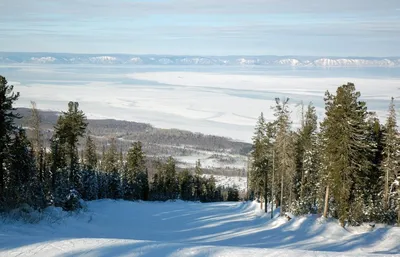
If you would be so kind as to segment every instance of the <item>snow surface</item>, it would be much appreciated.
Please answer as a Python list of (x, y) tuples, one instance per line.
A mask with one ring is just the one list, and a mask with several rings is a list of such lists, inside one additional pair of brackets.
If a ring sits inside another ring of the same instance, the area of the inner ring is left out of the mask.
[(26, 224), (5, 219), (0, 222), (0, 256), (174, 256), (315, 256), (388, 256), (400, 253), (400, 228), (377, 225), (373, 230), (367, 225), (360, 227), (343, 229), (333, 220), (326, 220), (313, 215), (295, 218), (289, 221), (276, 213), (273, 221), (259, 209), (259, 204), (254, 202), (214, 203), (205, 204), (189, 202), (136, 202), (105, 200), (88, 202), (87, 211), (77, 214), (68, 214), (57, 208), (48, 208), (42, 215), (43, 219), (38, 224)]
[[(247, 190), (247, 177), (233, 176), (213, 175), (215, 179), (216, 183), (217, 186), (221, 186), (226, 188), (230, 187), (231, 188), (236, 187), (239, 191), (244, 192)], [(209, 174), (204, 174), (203, 176), (207, 178), (211, 177), (211, 175)]]

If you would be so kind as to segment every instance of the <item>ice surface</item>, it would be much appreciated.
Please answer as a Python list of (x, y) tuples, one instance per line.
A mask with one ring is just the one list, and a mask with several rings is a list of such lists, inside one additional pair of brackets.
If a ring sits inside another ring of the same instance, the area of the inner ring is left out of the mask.
[[(124, 66), (112, 67), (62, 66), (26, 65), (5, 69), (0, 67), (0, 71), (21, 94), (18, 106), (29, 107), (31, 100), (36, 101), (39, 109), (66, 110), (68, 101), (79, 101), (81, 109), (92, 118), (111, 118), (150, 123), (161, 128), (175, 128), (229, 137), (249, 142), (253, 133), (257, 118), (262, 111), (268, 121), (274, 119), (273, 113), (270, 107), (274, 104), (275, 97), (291, 97), (292, 116), (295, 125), (299, 123), (300, 108), (295, 106), (302, 100), (305, 104), (311, 101), (316, 105), (318, 114), (321, 119), (324, 113), (323, 97), (326, 90), (334, 92), (337, 87), (348, 82), (354, 82), (368, 104), (369, 109), (377, 112), (380, 117), (385, 117), (390, 98), (398, 97), (399, 77), (372, 77), (328, 76), (337, 72), (332, 70), (331, 74), (326, 71), (300, 76), (290, 76), (290, 72), (277, 72), (237, 70), (212, 71), (186, 71), (186, 67), (180, 67), (178, 71), (160, 71), (156, 69)], [(344, 74), (352, 74), (347, 69)], [(391, 70), (385, 70), (388, 74)]]

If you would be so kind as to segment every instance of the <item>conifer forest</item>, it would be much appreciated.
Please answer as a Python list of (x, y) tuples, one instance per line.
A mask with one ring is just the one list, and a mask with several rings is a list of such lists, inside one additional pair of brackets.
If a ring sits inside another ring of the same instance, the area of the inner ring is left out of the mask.
[[(295, 128), (291, 119), (290, 99), (275, 98), (276, 105), (267, 110), (274, 113), (276, 120), (266, 121), (262, 112), (256, 125), (247, 169), (248, 189), (242, 200), (259, 200), (263, 209), (279, 207), (282, 215), (288, 212), (298, 215), (317, 214), (338, 219), (341, 225), (358, 225), (364, 222), (375, 222), (400, 225), (400, 142), (394, 98), (388, 100), (388, 111), (386, 120), (379, 120), (376, 114), (368, 110), (367, 105), (362, 99), (362, 92), (358, 92), (355, 84), (349, 83), (337, 87), (336, 92), (325, 92), (325, 117), (318, 117), (313, 103), (301, 104), (301, 125)], [(134, 201), (159, 201), (176, 200), (209, 202), (241, 200), (237, 189), (217, 187), (213, 177), (203, 178), (201, 163), (197, 162), (194, 172), (187, 169), (178, 172), (173, 158), (158, 163), (156, 173), (150, 178), (145, 163), (146, 159), (141, 142), (134, 142), (126, 154), (120, 150), (116, 139), (112, 139), (101, 149), (97, 149), (87, 125), (87, 119), (78, 102), (69, 102), (55, 125), (49, 148), (45, 148), (40, 124), (41, 120), (36, 104), (32, 103), (29, 127), (16, 126), (15, 121), (22, 118), (15, 110), (15, 103), (20, 96), (16, 89), (8, 83), (5, 77), (0, 76), (0, 211), (6, 212), (25, 204), (39, 210), (51, 205), (61, 207), (66, 211), (81, 208), (81, 200), (87, 201), (107, 198)], [(85, 144), (79, 147), (80, 138), (85, 138)]]

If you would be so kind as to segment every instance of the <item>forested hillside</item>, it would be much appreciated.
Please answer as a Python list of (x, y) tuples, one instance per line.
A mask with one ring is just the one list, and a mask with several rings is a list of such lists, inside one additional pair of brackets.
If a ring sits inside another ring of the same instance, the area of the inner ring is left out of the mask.
[[(190, 146), (194, 149), (217, 152), (229, 152), (233, 154), (240, 154), (247, 155), (251, 149), (251, 144), (242, 142), (235, 141), (229, 138), (221, 137), (212, 135), (208, 135), (175, 129), (164, 129), (156, 128), (149, 124), (109, 119), (88, 119), (87, 131), (97, 137), (103, 137), (107, 139), (114, 137), (118, 139), (130, 141), (140, 141), (146, 143), (157, 145)], [(60, 113), (57, 112), (38, 110), (41, 117), (41, 124), (42, 128), (52, 131), (53, 126), (56, 124)], [(27, 108), (17, 108), (16, 112), (20, 114), (23, 118), (16, 121), (16, 125), (21, 125), (29, 127), (31, 125), (30, 118), (31, 109)]]
[[(126, 155), (133, 142), (141, 141), (143, 150), (149, 160), (157, 159), (161, 158), (166, 160), (170, 155), (175, 158), (178, 166), (184, 168), (189, 168), (193, 167), (195, 163), (190, 161), (197, 157), (204, 160), (203, 167), (206, 173), (220, 175), (233, 176), (242, 175), (242, 172), (246, 165), (247, 156), (251, 149), (251, 144), (242, 142), (238, 142), (231, 139), (212, 135), (207, 135), (174, 129), (164, 129), (156, 128), (148, 124), (134, 122), (109, 119), (103, 120), (87, 119), (87, 127), (86, 132), (91, 135), (99, 154), (104, 146), (108, 145), (113, 138), (117, 141), (118, 149)], [(60, 113), (52, 111), (36, 110), (41, 119), (40, 126), (45, 148), (50, 148), (49, 142), (53, 135), (54, 131), (53, 127), (57, 122)], [(28, 138), (32, 137), (32, 126), (31, 109), (27, 108), (17, 108), (16, 113), (21, 114), (22, 118), (15, 121), (16, 125), (20, 125), (26, 128), (27, 132)], [(82, 152), (85, 142), (85, 137), (79, 138), (78, 150)]]

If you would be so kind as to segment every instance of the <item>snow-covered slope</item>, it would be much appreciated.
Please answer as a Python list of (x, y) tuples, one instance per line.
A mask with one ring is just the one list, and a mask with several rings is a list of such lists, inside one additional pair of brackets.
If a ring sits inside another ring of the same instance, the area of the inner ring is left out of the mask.
[(23, 63), (46, 64), (91, 64), (114, 65), (122, 64), (139, 65), (232, 65), (247, 66), (251, 65), (299, 67), (400, 67), (400, 57), (375, 58), (367, 57), (314, 57), (292, 56), (173, 56), (151, 55), (138, 55), (116, 54), (101, 55), (85, 54), (69, 54), (47, 53), (0, 53), (0, 63), (11, 63), (18, 64)]
[(400, 228), (376, 226), (371, 232), (369, 226), (343, 229), (334, 221), (329, 221), (313, 216), (295, 218), (290, 221), (276, 215), (272, 220), (260, 210), (258, 203), (212, 203), (208, 204), (179, 202), (158, 203), (154, 202), (134, 202), (103, 200), (88, 202), (88, 209), (85, 213), (68, 215), (54, 208), (45, 211), (43, 220), (37, 224), (26, 224), (7, 221), (0, 222), (0, 256), (173, 256), (313, 256), (387, 256), (400, 253)]

